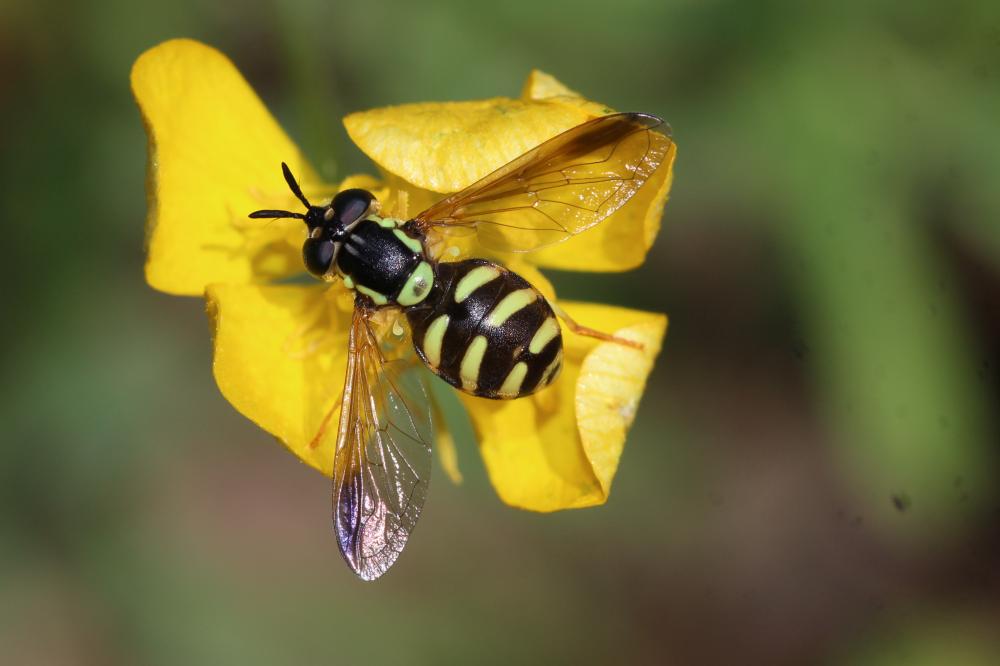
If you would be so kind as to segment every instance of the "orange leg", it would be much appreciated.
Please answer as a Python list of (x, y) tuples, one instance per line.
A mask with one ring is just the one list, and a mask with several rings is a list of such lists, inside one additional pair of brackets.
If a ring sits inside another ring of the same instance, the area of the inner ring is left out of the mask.
[(337, 400), (331, 407), (324, 417), (316, 434), (310, 442), (308, 448), (313, 449), (317, 447), (322, 439), (328, 426), (330, 420), (334, 412), (343, 400)]
[(566, 325), (573, 333), (584, 336), (606, 341), (612, 342), (636, 349), (640, 350), (645, 349), (641, 343), (612, 335), (595, 329), (580, 325), (571, 318), (564, 310), (554, 303), (549, 303), (556, 314)]

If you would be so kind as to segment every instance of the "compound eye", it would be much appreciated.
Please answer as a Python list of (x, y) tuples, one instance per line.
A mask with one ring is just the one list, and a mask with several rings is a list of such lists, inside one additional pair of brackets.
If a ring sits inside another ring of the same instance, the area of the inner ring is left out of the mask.
[(351, 225), (363, 216), (369, 209), (374, 199), (373, 195), (369, 191), (354, 188), (342, 191), (335, 196), (331, 204), (336, 216), (344, 226)]
[(304, 243), (302, 252), (305, 265), (309, 273), (318, 278), (323, 278), (330, 270), (334, 254), (334, 244), (332, 241), (318, 238), (308, 238)]

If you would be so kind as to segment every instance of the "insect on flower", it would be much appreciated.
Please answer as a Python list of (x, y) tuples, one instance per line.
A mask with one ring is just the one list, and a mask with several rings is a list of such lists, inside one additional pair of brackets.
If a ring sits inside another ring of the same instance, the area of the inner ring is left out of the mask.
[[(258, 210), (250, 218), (301, 218), (309, 231), (301, 252), (308, 273), (325, 281), (339, 280), (355, 294), (353, 318), (348, 339), (348, 363), (342, 398), (327, 415), (313, 443), (323, 440), (339, 407), (333, 474), (333, 519), (339, 547), (350, 568), (369, 581), (384, 574), (400, 554), (419, 516), (428, 489), (433, 435), (428, 394), (420, 376), (418, 359), (436, 375), (460, 391), (483, 398), (503, 400), (524, 397), (547, 387), (560, 372), (563, 344), (557, 316), (575, 333), (632, 346), (640, 345), (577, 324), (521, 276), (486, 258), (440, 262), (432, 248), (448, 235), (473, 234), (483, 247), (502, 252), (527, 252), (563, 241), (600, 223), (626, 203), (672, 153), (672, 143), (662, 119), (642, 113), (618, 113), (598, 117), (553, 137), (487, 176), (406, 221), (380, 216), (381, 205), (367, 189), (346, 189), (322, 206), (309, 203), (287, 165), (282, 163), (283, 178), (306, 211)], [(412, 333), (412, 352), (378, 331), (392, 313), (402, 313)]]

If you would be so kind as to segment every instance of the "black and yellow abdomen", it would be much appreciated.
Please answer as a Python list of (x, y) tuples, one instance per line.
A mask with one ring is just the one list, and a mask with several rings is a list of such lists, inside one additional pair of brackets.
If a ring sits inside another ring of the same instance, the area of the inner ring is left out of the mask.
[(406, 309), (416, 350), (429, 368), (452, 386), (471, 394), (492, 399), (507, 399), (528, 395), (548, 385), (560, 371), (562, 360), (562, 340), (558, 322), (546, 299), (525, 280), (515, 273), (483, 258), (435, 265), (434, 290), (422, 304)]

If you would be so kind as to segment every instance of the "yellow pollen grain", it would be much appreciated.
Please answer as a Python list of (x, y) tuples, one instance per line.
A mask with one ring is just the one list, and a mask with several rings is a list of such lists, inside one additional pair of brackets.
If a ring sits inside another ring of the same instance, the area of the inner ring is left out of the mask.
[(535, 301), (539, 294), (532, 288), (524, 288), (510, 293), (501, 300), (488, 315), (485, 322), (489, 326), (497, 327), (501, 326), (512, 316), (522, 309)]

